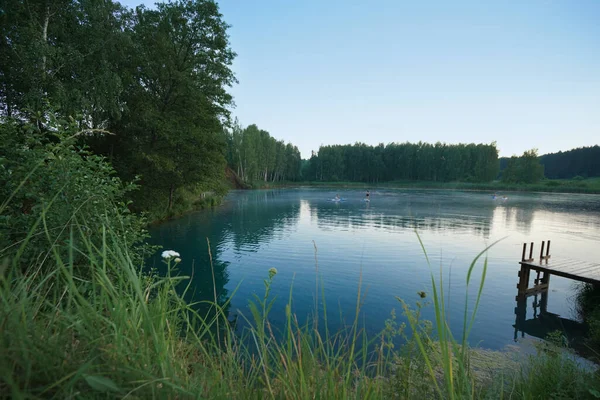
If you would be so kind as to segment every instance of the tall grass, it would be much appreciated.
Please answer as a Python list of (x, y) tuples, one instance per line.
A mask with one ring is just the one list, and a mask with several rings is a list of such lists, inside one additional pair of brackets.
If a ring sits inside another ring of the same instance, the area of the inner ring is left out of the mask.
[[(317, 273), (317, 288), (324, 306), (320, 313), (302, 324), (293, 309), (293, 284), (290, 289), (285, 310), (286, 322), (280, 331), (269, 323), (269, 314), (275, 300), (270, 293), (278, 272), (272, 268), (264, 282), (264, 293), (250, 301), (250, 315), (242, 315), (248, 326), (241, 337), (229, 327), (225, 304), (219, 304), (216, 298), (210, 302), (211, 312), (200, 316), (193, 305), (183, 300), (190, 283), (188, 277), (177, 275), (177, 260), (167, 259), (169, 274), (162, 277), (146, 274), (142, 265), (134, 265), (127, 243), (107, 224), (102, 230), (100, 242), (90, 240), (83, 225), (71, 225), (69, 252), (57, 251), (52, 229), (44, 229), (49, 246), (25, 272), (13, 260), (21, 253), (3, 254), (0, 275), (0, 396), (13, 399), (48, 398), (152, 398), (295, 399), (446, 398), (455, 399), (491, 397), (538, 398), (527, 383), (533, 376), (529, 368), (516, 375), (505, 375), (509, 385), (484, 386), (473, 373), (468, 338), (482, 293), (488, 259), (484, 260), (474, 308), (469, 312), (466, 299), (462, 340), (455, 340), (448, 326), (441, 274), (438, 282), (431, 274), (435, 335), (431, 325), (421, 318), (421, 302), (413, 309), (401, 301), (410, 329), (397, 325), (393, 314), (380, 335), (368, 337), (358, 321), (365, 294), (359, 279), (353, 322), (346, 330), (331, 333), (327, 328), (326, 292)], [(574, 367), (567, 375), (578, 374), (577, 393), (594, 394), (584, 386), (581, 370)], [(476, 257), (468, 270), (467, 285), (477, 270), (477, 263), (487, 249)], [(542, 363), (552, 372), (565, 365), (552, 358), (552, 363)], [(400, 334), (405, 340), (404, 346), (396, 347), (394, 338)], [(543, 394), (553, 392), (546, 384)], [(42, 212), (39, 226), (45, 226)]]

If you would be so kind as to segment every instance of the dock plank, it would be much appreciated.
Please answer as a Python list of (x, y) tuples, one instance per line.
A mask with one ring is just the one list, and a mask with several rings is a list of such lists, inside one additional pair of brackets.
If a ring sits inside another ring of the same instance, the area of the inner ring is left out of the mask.
[(522, 261), (519, 263), (534, 270), (546, 272), (552, 275), (555, 275), (579, 281), (596, 284), (600, 284), (600, 263), (593, 261), (587, 261), (568, 259), (555, 259), (551, 258), (547, 260)]

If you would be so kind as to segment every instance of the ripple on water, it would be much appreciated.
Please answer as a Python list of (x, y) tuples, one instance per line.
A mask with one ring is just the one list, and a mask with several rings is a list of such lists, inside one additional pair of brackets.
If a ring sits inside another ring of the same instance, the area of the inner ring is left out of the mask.
[[(416, 293), (422, 290), (431, 295), (431, 272), (438, 280), (441, 272), (452, 327), (458, 337), (461, 331), (466, 289), (465, 277), (473, 257), (496, 240), (508, 237), (490, 249), (486, 281), (476, 323), (472, 333), (472, 341), (490, 348), (499, 349), (512, 342), (517, 275), (522, 243), (552, 239), (552, 255), (576, 259), (599, 253), (596, 244), (600, 239), (600, 196), (541, 194), (509, 194), (509, 202), (492, 201), (487, 193), (425, 190), (373, 190), (371, 203), (363, 202), (364, 192), (355, 190), (310, 189), (232, 192), (223, 206), (212, 211), (195, 213), (153, 228), (151, 232), (156, 242), (183, 254), (182, 271), (194, 262), (201, 275), (194, 278), (198, 285), (210, 282), (210, 287), (197, 291), (212, 294), (211, 270), (203, 267), (208, 263), (206, 237), (210, 240), (219, 292), (230, 293), (240, 284), (230, 310), (247, 310), (246, 303), (253, 293), (262, 294), (268, 269), (274, 266), (279, 270), (271, 293), (279, 298), (273, 309), (274, 321), (284, 321), (284, 303), (293, 281), (294, 309), (301, 317), (314, 311), (316, 275), (314, 240), (317, 247), (318, 268), (323, 284), (329, 313), (350, 316), (354, 313), (359, 280), (366, 294), (361, 319), (373, 333), (381, 329), (392, 308), (401, 309), (395, 295), (412, 304), (419, 299)], [(571, 302), (573, 284), (567, 280), (552, 277), (548, 310), (566, 317), (573, 316)], [(472, 308), (482, 269), (482, 259), (473, 272), (469, 304)], [(419, 232), (428, 254), (431, 267), (427, 263), (414, 229)], [(338, 204), (328, 201), (337, 193), (348, 200)], [(331, 322), (333, 329), (343, 323), (336, 316)], [(425, 317), (433, 317), (431, 307), (425, 307)]]

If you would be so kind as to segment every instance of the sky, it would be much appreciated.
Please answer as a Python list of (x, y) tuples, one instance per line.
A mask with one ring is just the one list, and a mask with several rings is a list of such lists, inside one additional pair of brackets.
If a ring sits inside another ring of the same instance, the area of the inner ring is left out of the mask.
[[(501, 156), (511, 156), (535, 147), (542, 154), (600, 143), (600, 0), (411, 1), (267, 0), (220, 0), (219, 4), (224, 20), (232, 26), (229, 31), (232, 49), (238, 54), (232, 67), (240, 83), (231, 88), (236, 106), (231, 113), (245, 126), (255, 123), (276, 138), (297, 145), (305, 159), (321, 145), (361, 142), (371, 144), (396, 142), (497, 143)], [(125, 0), (123, 4), (134, 6), (142, 2), (150, 6), (155, 1)]]

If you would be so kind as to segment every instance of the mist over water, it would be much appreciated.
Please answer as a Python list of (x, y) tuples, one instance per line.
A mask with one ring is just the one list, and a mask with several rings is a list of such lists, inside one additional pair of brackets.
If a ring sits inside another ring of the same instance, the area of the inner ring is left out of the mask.
[[(153, 242), (180, 253), (183, 260), (179, 268), (181, 274), (192, 275), (191, 290), (186, 294), (189, 301), (212, 300), (214, 295), (207, 241), (211, 244), (217, 294), (220, 302), (225, 302), (237, 288), (228, 308), (230, 320), (241, 313), (250, 319), (247, 303), (254, 293), (262, 297), (269, 268), (275, 267), (278, 271), (271, 294), (278, 297), (270, 317), (274, 329), (282, 328), (285, 319), (284, 308), (293, 282), (293, 311), (302, 319), (314, 312), (316, 281), (315, 244), (317, 249), (318, 272), (324, 286), (330, 330), (336, 330), (351, 323), (354, 317), (359, 281), (366, 292), (360, 320), (365, 329), (373, 335), (381, 330), (392, 309), (396, 309), (399, 322), (404, 320), (396, 295), (411, 304), (419, 300), (418, 291), (432, 292), (430, 270), (416, 235), (417, 230), (427, 250), (432, 270), (439, 281), (441, 270), (452, 330), (457, 338), (461, 336), (466, 287), (466, 273), (473, 258), (488, 245), (505, 237), (488, 252), (488, 268), (483, 295), (470, 342), (487, 348), (498, 349), (513, 342), (517, 275), (523, 242), (535, 242), (537, 254), (542, 240), (552, 240), (552, 258), (585, 259), (597, 258), (600, 251), (600, 196), (569, 194), (507, 193), (508, 200), (493, 200), (489, 193), (433, 190), (371, 190), (371, 203), (364, 202), (364, 190), (288, 189), (232, 192), (221, 207), (194, 213), (152, 228)], [(575, 318), (571, 301), (576, 283), (553, 275), (550, 286), (548, 311), (569, 318)], [(482, 269), (482, 258), (475, 270), (469, 300), (475, 299)], [(424, 318), (433, 318), (433, 306), (424, 308)], [(323, 313), (323, 299), (319, 292), (319, 315)], [(338, 203), (331, 201), (337, 194), (346, 200)], [(159, 268), (163, 268), (157, 256), (153, 262)]]

